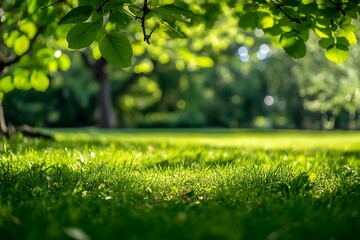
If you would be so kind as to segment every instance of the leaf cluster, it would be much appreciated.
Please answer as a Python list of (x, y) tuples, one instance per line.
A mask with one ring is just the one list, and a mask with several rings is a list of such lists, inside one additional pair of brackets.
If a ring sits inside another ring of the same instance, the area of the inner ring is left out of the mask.
[(294, 58), (301, 58), (305, 56), (306, 52), (306, 43), (309, 38), (310, 31), (314, 32), (320, 39), (319, 46), (325, 50), (325, 55), (329, 60), (337, 63), (341, 63), (345, 61), (349, 54), (349, 47), (357, 44), (357, 39), (355, 34), (356, 26), (351, 22), (359, 17), (360, 9), (360, 5), (358, 0), (352, 1), (338, 0), (322, 1), (300, 0), (276, 0), (249, 2), (240, 7), (239, 13), (240, 15), (239, 26), (245, 29), (254, 29), (256, 28), (263, 29), (266, 34), (272, 38), (274, 42), (284, 49), (284, 51)]
[(0, 100), (4, 94), (16, 89), (26, 90), (33, 89), (40, 91), (45, 91), (48, 87), (50, 83), (49, 75), (59, 70), (67, 70), (71, 65), (70, 59), (67, 55), (62, 53), (59, 39), (63, 32), (67, 30), (62, 27), (59, 28), (55, 23), (57, 16), (63, 12), (64, 8), (46, 8), (41, 10), (41, 2), (26, 0), (28, 1), (5, 1), (0, 8), (1, 15), (0, 36)]
[[(144, 37), (144, 41), (150, 44), (150, 39), (152, 34), (159, 26), (167, 32), (170, 37), (175, 38), (183, 37), (183, 34), (174, 27), (174, 21), (188, 22), (193, 15), (191, 11), (184, 9), (173, 4), (169, 4), (162, 6), (149, 6), (147, 0), (145, 0), (143, 6), (138, 6), (128, 1), (122, 0), (96, 0), (92, 1), (81, 1), (79, 6), (72, 9), (60, 19), (59, 24), (75, 24), (68, 32), (66, 38), (69, 48), (76, 49), (86, 48), (96, 41), (98, 42), (101, 55), (109, 62), (122, 68), (131, 66), (133, 53), (131, 44), (127, 36), (123, 33), (131, 20), (140, 21), (141, 26)], [(158, 20), (149, 30), (147, 24), (149, 20), (154, 18)]]

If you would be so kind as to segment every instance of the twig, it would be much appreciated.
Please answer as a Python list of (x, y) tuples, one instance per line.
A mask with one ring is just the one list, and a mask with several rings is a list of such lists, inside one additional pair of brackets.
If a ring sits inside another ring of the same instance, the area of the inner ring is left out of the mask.
[(301, 23), (306, 20), (303, 18), (298, 18), (290, 16), (283, 8), (283, 3), (279, 3), (274, 1), (275, 0), (271, 0), (271, 1), (276, 7), (278, 9), (288, 18), (292, 21), (300, 24)]
[(56, 4), (67, 1), (65, 0), (59, 0), (57, 1), (52, 3), (46, 6), (40, 8), (40, 10), (43, 10)]
[(146, 19), (146, 15), (150, 12), (150, 9), (148, 7), (148, 0), (144, 0), (144, 4), (142, 9), (143, 15), (141, 18), (141, 24), (143, 32), (144, 37), (144, 41), (146, 41), (149, 45), (150, 43), (150, 39), (152, 32), (153, 34), (154, 28), (149, 35), (147, 35), (146, 30), (146, 22), (145, 24)]
[(103, 6), (108, 2), (111, 0), (100, 0), (99, 2), (99, 6), (96, 10), (97, 12), (101, 11)]

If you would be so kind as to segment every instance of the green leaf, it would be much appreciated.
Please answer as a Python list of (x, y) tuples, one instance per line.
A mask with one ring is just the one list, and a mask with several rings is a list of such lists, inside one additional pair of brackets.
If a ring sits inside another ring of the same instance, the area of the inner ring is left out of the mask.
[(126, 0), (110, 0), (112, 1), (107, 1), (105, 5), (102, 8), (103, 11), (111, 10), (116, 9), (121, 9), (123, 8), (123, 4), (129, 2)]
[(243, 7), (243, 11), (248, 12), (254, 12), (259, 8), (258, 4), (257, 4), (254, 2), (248, 4), (245, 4)]
[(183, 34), (179, 31), (173, 27), (166, 23), (165, 23), (161, 25), (162, 30), (166, 32), (170, 37), (174, 39), (179, 38), (183, 38), (185, 37), (184, 34)]
[(19, 37), (20, 33), (19, 31), (15, 30), (14, 30), (9, 33), (10, 32), (5, 32), (3, 35), (3, 40), (7, 47), (12, 48), (13, 48), (15, 40)]
[(20, 69), (16, 69), (13, 73), (13, 83), (15, 87), (16, 88), (22, 90), (29, 90), (31, 89), (31, 85), (29, 82), (29, 77), (30, 73), (28, 70), (19, 68)]
[(344, 37), (337, 37), (336, 40), (336, 44), (339, 44), (345, 46), (350, 46), (350, 44), (348, 40)]
[(100, 52), (105, 59), (112, 64), (116, 66), (124, 68), (130, 66), (131, 64), (133, 53), (131, 45), (127, 37), (123, 33), (117, 32), (110, 32), (112, 33), (107, 33), (100, 39), (99, 44), (99, 48)]
[(328, 19), (336, 19), (341, 17), (342, 15), (342, 14), (339, 10), (337, 6), (332, 6), (330, 7), (326, 7), (321, 11), (323, 16)]
[(325, 49), (329, 48), (331, 45), (335, 44), (335, 40), (332, 36), (331, 38), (322, 38), (319, 42), (319, 46)]
[(301, 1), (297, 0), (284, 0), (282, 1), (284, 5), (292, 7), (298, 7), (301, 3)]
[(332, 37), (332, 33), (330, 29), (324, 28), (314, 28), (314, 32), (321, 38), (328, 38)]
[(58, 58), (58, 62), (60, 70), (65, 71), (66, 71), (70, 68), (71, 64), (71, 61), (69, 56), (65, 54), (63, 54)]
[(19, 25), (19, 29), (23, 32), (27, 34), (28, 38), (32, 39), (35, 36), (37, 29), (36, 25), (34, 23), (24, 20), (25, 21), (21, 21)]
[(355, 33), (353, 32), (341, 30), (337, 32), (339, 33), (337, 34), (338, 38), (343, 37), (341, 38), (345, 38), (348, 43), (348, 46), (356, 45), (357, 43), (357, 38)]
[(30, 77), (30, 82), (33, 88), (38, 91), (44, 92), (49, 86), (50, 85), (50, 81), (46, 74), (44, 73), (45, 72), (34, 70)]
[(296, 59), (304, 57), (306, 54), (306, 46), (304, 40), (294, 31), (286, 33), (285, 33), (281, 35), (280, 40), (280, 44), (287, 54)]
[(101, 18), (98, 22), (92, 23), (88, 22), (75, 25), (68, 33), (66, 37), (66, 39), (69, 45), (69, 48), (75, 49), (79, 49), (87, 47), (93, 42), (95, 41), (97, 35), (97, 31), (101, 29), (102, 22)]
[(349, 55), (349, 51), (348, 47), (340, 44), (336, 44), (332, 45), (327, 49), (325, 54), (327, 59), (338, 64), (343, 62), (347, 59)]
[(276, 26), (278, 25), (275, 26), (271, 28), (268, 28), (264, 30), (268, 35), (275, 36), (281, 35), (283, 32), (283, 31), (280, 26)]
[(93, 7), (91, 6), (80, 6), (76, 8), (74, 8), (61, 18), (58, 24), (63, 24), (80, 23), (85, 21), (89, 19), (93, 10)]
[(347, 24), (349, 25), (342, 25), (341, 28), (342, 29), (347, 32), (355, 32), (357, 28), (356, 26), (352, 24)]
[(11, 91), (15, 88), (12, 82), (12, 77), (8, 75), (9, 76), (4, 76), (4, 77), (0, 79), (0, 91), (5, 92), (3, 93), (7, 93)]
[(357, 19), (358, 17), (358, 11), (354, 8), (352, 9), (351, 9), (347, 11), (347, 15), (353, 19)]
[(141, 8), (135, 5), (128, 5), (128, 8), (133, 15), (139, 18), (142, 18), (143, 14), (143, 12)]
[(21, 35), (21, 36), (15, 39), (14, 44), (14, 51), (16, 55), (20, 56), (24, 54), (28, 50), (30, 46), (30, 42), (29, 38), (25, 35)]
[(263, 29), (272, 28), (274, 26), (275, 22), (273, 18), (270, 14), (261, 12), (259, 12), (257, 13), (258, 17), (256, 22), (258, 27), (259, 28)]
[(110, 15), (109, 19), (112, 23), (116, 23), (117, 26), (122, 27), (126, 27), (127, 23), (128, 23), (127, 20), (126, 15), (124, 13), (114, 10), (110, 13)]
[(256, 27), (258, 16), (256, 12), (250, 12), (242, 15), (240, 17), (238, 25), (239, 27), (244, 29), (247, 30), (253, 29), (256, 28)]
[(192, 11), (176, 6), (174, 4), (170, 4), (159, 7), (157, 7), (151, 10), (159, 14), (161, 18), (165, 15), (165, 16), (170, 17), (176, 20), (180, 21), (187, 22), (191, 20), (191, 18), (195, 17), (195, 15)]

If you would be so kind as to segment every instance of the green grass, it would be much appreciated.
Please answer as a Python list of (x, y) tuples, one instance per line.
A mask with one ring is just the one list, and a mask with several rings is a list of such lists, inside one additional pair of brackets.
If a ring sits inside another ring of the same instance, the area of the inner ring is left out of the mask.
[(26, 139), (3, 140), (0, 149), (0, 239), (271, 239), (360, 239), (360, 132), (308, 132), (286, 131), (259, 132), (215, 130), (145, 130), (109, 131), (87, 130), (70, 131), (62, 130), (55, 131), (56, 142)]

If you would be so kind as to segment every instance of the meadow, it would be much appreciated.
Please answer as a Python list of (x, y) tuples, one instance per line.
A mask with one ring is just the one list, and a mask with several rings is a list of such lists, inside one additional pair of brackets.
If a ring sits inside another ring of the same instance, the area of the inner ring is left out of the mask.
[(236, 239), (360, 239), (360, 132), (333, 131), (329, 132), (288, 131), (206, 130), (126, 130), (106, 131), (78, 129), (49, 131), (55, 136), (56, 141), (52, 141), (19, 137), (15, 139), (2, 139), (0, 146), (0, 239)]

